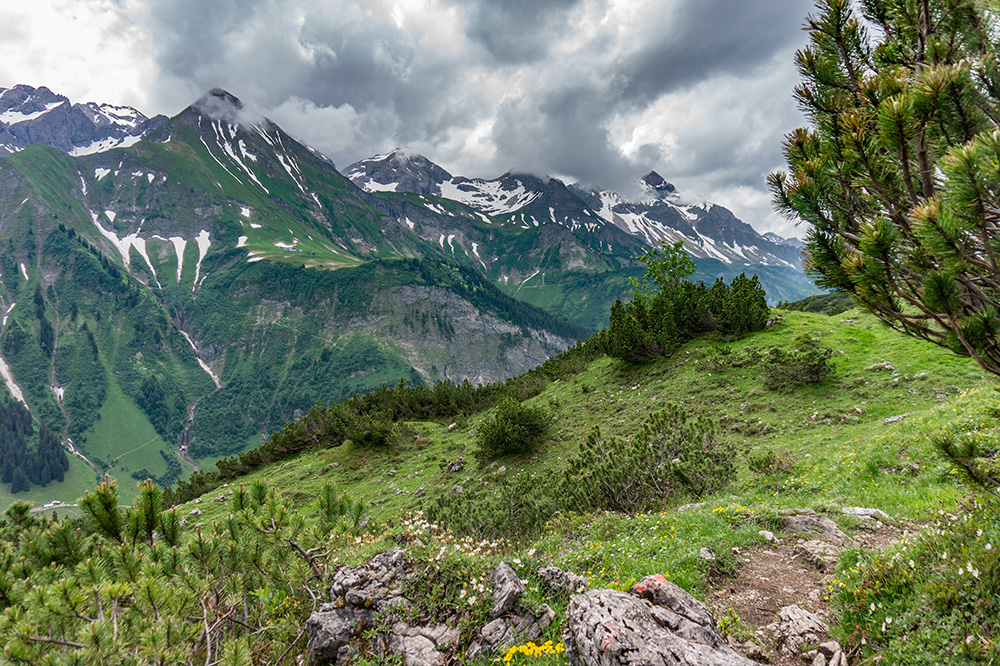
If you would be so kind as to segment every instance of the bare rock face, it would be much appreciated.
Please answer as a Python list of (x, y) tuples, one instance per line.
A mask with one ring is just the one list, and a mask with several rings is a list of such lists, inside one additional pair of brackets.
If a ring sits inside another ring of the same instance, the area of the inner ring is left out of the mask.
[(830, 519), (819, 515), (815, 511), (808, 509), (785, 509), (777, 512), (783, 516), (784, 532), (790, 534), (798, 534), (802, 533), (809, 534), (814, 539), (825, 541), (841, 547), (855, 547), (855, 542), (846, 534)]
[(810, 540), (801, 544), (797, 544), (793, 550), (794, 554), (820, 571), (828, 573), (832, 573), (836, 565), (840, 548), (824, 541), (814, 540)]
[(395, 653), (404, 655), (404, 663), (408, 666), (444, 666), (446, 659), (441, 650), (449, 648), (458, 643), (460, 636), (458, 629), (444, 625), (422, 627), (412, 626), (405, 623), (396, 623), (387, 641), (389, 650)]
[(571, 597), (562, 638), (570, 664), (590, 666), (751, 666), (755, 663), (731, 649), (718, 631), (712, 614), (706, 606), (660, 575), (646, 577), (628, 593), (612, 590), (595, 590)]
[(482, 656), (494, 654), (518, 643), (537, 639), (555, 618), (555, 612), (545, 603), (539, 608), (530, 610), (519, 604), (526, 587), (513, 568), (507, 562), (501, 562), (494, 571), (492, 579), (494, 604), (490, 614), (492, 621), (481, 628), (479, 635), (471, 644), (466, 655), (468, 659), (476, 659)]

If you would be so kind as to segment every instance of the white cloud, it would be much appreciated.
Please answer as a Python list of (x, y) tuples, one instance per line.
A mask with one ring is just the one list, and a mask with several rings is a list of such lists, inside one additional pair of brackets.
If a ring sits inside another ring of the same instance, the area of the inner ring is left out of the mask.
[(6, 2), (0, 11), (0, 56), (0, 85), (7, 87), (22, 83), (36, 87), (45, 86), (78, 102), (92, 101), (131, 105), (141, 108), (148, 105), (155, 64), (143, 28), (134, 19), (142, 15), (142, 5), (134, 0), (33, 0), (29, 2)]

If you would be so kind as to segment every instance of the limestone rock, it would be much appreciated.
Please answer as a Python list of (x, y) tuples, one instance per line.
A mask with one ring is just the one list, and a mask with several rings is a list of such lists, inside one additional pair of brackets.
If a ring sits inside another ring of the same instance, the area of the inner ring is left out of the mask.
[(779, 621), (763, 628), (774, 636), (779, 651), (784, 654), (794, 656), (801, 654), (803, 647), (807, 645), (817, 645), (824, 640), (829, 628), (818, 616), (795, 605), (790, 605), (782, 608), (779, 612)]
[(783, 515), (783, 532), (791, 534), (806, 533), (814, 538), (831, 543), (838, 546), (851, 547), (855, 545), (854, 541), (846, 534), (831, 520), (809, 509), (786, 509), (778, 511), (779, 515)]
[(478, 639), (471, 644), (466, 656), (471, 660), (485, 655), (502, 652), (512, 646), (539, 638), (544, 630), (551, 624), (555, 617), (555, 613), (548, 605), (544, 604), (535, 613), (527, 612), (516, 612), (506, 617), (495, 619), (482, 628)]
[(398, 548), (378, 554), (362, 566), (354, 568), (343, 566), (336, 570), (332, 577), (330, 592), (331, 599), (343, 601), (340, 605), (368, 608), (372, 607), (376, 610), (381, 611), (401, 603), (402, 591), (402, 584), (416, 576), (414, 569), (406, 560), (404, 551)]
[(570, 664), (592, 666), (628, 665), (633, 666), (749, 666), (755, 663), (730, 648), (719, 633), (709, 609), (660, 575), (645, 578), (629, 593), (612, 590), (594, 590), (572, 597), (568, 608), (563, 638)]
[(883, 511), (879, 509), (858, 507), (843, 507), (842, 512), (846, 515), (852, 515), (864, 520), (879, 520), (890, 524), (893, 520)]
[(840, 549), (832, 544), (823, 541), (815, 540), (811, 540), (804, 543), (796, 545), (793, 550), (794, 554), (819, 570), (828, 573), (832, 573), (836, 565)]
[(570, 572), (566, 572), (556, 567), (548, 566), (544, 566), (537, 569), (537, 574), (541, 579), (547, 590), (555, 594), (580, 593), (585, 592), (588, 587), (587, 579), (582, 576)]
[(306, 624), (307, 648), (317, 660), (332, 660), (337, 664), (341, 648), (347, 647), (349, 641), (371, 626), (373, 614), (371, 610), (352, 608), (338, 608), (333, 604), (325, 604), (320, 610), (311, 614)]
[(458, 643), (460, 636), (458, 629), (444, 625), (416, 627), (401, 622), (395, 624), (387, 640), (388, 647), (391, 651), (403, 656), (403, 662), (408, 666), (444, 666), (446, 658), (442, 652)]
[(325, 604), (316, 612), (311, 614), (306, 624), (307, 647), (316, 659), (329, 660), (336, 664), (351, 658), (352, 649), (348, 643), (373, 625), (374, 613), (410, 603), (402, 596), (402, 584), (417, 575), (401, 549), (394, 549), (377, 555), (360, 567), (341, 566), (333, 573), (330, 590), (331, 603)]
[(518, 601), (526, 588), (518, 575), (508, 563), (502, 561), (494, 571), (492, 579), (493, 587), (493, 606), (490, 612), (490, 618), (498, 618), (512, 608)]

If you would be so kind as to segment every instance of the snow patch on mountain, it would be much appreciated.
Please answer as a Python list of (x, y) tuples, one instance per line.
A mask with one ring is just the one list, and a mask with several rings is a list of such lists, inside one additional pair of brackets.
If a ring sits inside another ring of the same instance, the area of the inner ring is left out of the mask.
[(181, 335), (186, 339), (194, 352), (197, 361), (199, 365), (211, 378), (217, 389), (222, 386), (218, 376), (214, 372), (207, 363), (200, 358), (198, 349), (188, 333), (182, 330), (180, 330)]
[(204, 277), (201, 277), (201, 268), (202, 262), (207, 253), (211, 245), (208, 231), (203, 229), (195, 239), (198, 247), (198, 259), (196, 265), (194, 282), (192, 287), (192, 291), (197, 288)]
[(64, 101), (56, 101), (45, 105), (44, 109), (33, 112), (25, 112), (18, 110), (10, 110), (0, 113), (0, 123), (8, 125), (13, 125), (37, 119), (65, 103)]
[(27, 408), (29, 408), (23, 396), (23, 392), (15, 380), (9, 366), (4, 358), (0, 354), (0, 374), (8, 390), (14, 398), (22, 403)]

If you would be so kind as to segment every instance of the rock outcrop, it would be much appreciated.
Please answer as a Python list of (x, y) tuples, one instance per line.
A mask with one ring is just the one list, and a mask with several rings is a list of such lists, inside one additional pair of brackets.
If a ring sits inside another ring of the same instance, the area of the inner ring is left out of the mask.
[(562, 638), (570, 664), (590, 666), (628, 665), (635, 666), (750, 666), (756, 663), (741, 655), (729, 647), (717, 628), (710, 609), (661, 575), (644, 578), (629, 593), (613, 590), (595, 590), (571, 597)]
[(525, 591), (525, 586), (509, 563), (501, 562), (495, 569), (492, 577), (493, 591), (493, 606), (490, 613), (491, 622), (482, 627), (470, 646), (466, 656), (470, 659), (475, 659), (481, 656), (498, 653), (518, 643), (537, 639), (555, 618), (555, 613), (546, 603), (535, 609), (524, 608), (520, 603), (520, 599)]
[(793, 657), (802, 654), (804, 648), (810, 645), (816, 646), (825, 639), (829, 628), (818, 616), (795, 605), (783, 607), (779, 612), (779, 621), (762, 628), (762, 631), (773, 635), (777, 650), (781, 653)]
[[(346, 663), (358, 653), (352, 643), (366, 630), (376, 625), (376, 615), (398, 607), (410, 606), (410, 601), (403, 596), (403, 584), (415, 578), (417, 574), (401, 549), (395, 549), (377, 555), (360, 567), (340, 567), (333, 575), (330, 590), (331, 603), (327, 603), (309, 617), (306, 627), (307, 648), (316, 659), (329, 661), (335, 664)], [(457, 629), (443, 625), (415, 626), (402, 622), (395, 622), (386, 636), (369, 646), (375, 654), (393, 653), (402, 655), (407, 666), (443, 666), (446, 661), (444, 652), (458, 643), (460, 636)]]

